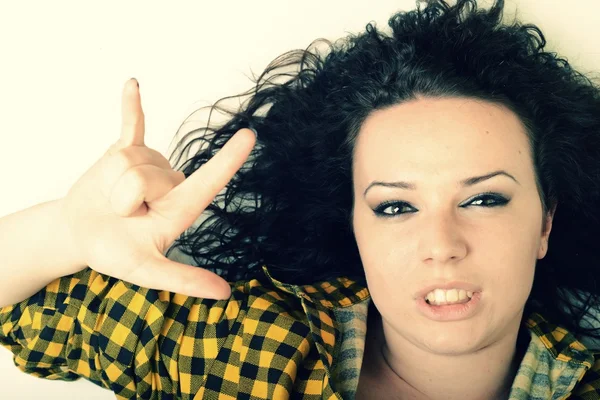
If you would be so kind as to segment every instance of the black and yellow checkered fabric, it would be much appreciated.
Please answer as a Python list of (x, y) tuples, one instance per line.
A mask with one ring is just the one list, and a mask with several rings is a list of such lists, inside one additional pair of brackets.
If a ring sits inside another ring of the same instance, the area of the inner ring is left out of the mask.
[[(364, 341), (358, 340), (355, 353), (342, 343), (351, 340), (342, 327), (355, 319), (364, 322), (365, 315), (344, 314), (346, 321), (340, 321), (340, 310), (353, 310), (355, 306), (369, 303), (369, 294), (367, 289), (346, 278), (304, 286), (289, 285), (270, 278), (267, 283), (256, 280), (233, 282), (231, 299), (221, 301), (201, 299), (139, 287), (98, 273), (88, 268), (73, 275), (57, 279), (35, 295), (20, 303), (0, 309), (0, 343), (13, 351), (15, 364), (25, 373), (49, 379), (74, 380), (83, 377), (114, 392), (118, 399), (289, 399), (339, 399), (352, 397), (353, 390), (342, 392), (339, 388), (356, 386)], [(526, 321), (533, 338), (511, 391), (511, 399), (556, 398), (561, 393), (580, 399), (600, 399), (600, 357), (588, 350), (569, 333), (535, 314)], [(337, 358), (343, 358), (350, 369), (340, 372)]]

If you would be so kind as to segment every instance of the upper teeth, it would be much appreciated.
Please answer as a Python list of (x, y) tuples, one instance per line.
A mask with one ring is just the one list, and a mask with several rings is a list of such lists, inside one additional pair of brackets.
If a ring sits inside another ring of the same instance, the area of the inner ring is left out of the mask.
[(429, 302), (442, 303), (447, 303), (458, 302), (466, 299), (467, 298), (472, 298), (473, 292), (460, 289), (451, 289), (447, 290), (441, 289), (435, 289), (427, 294), (426, 298)]

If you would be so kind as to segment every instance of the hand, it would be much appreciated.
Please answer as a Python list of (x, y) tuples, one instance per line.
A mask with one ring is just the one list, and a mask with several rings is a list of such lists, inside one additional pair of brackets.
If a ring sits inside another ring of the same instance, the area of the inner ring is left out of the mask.
[(86, 265), (98, 272), (144, 287), (211, 299), (227, 299), (231, 293), (229, 284), (216, 274), (201, 268), (175, 262), (164, 257), (164, 253), (181, 233), (191, 226), (245, 162), (255, 144), (255, 134), (249, 129), (239, 130), (215, 156), (186, 179), (183, 172), (173, 170), (168, 161), (158, 152), (144, 145), (145, 124), (137, 80), (131, 79), (125, 83), (122, 95), (122, 128), (119, 140), (79, 179), (62, 200), (62, 208), (74, 247), (77, 251), (82, 265)]

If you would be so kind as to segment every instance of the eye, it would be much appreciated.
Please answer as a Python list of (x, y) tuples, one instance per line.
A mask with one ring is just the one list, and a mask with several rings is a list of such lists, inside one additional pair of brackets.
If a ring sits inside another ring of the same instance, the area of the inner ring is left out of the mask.
[(411, 207), (406, 202), (394, 201), (388, 201), (382, 203), (373, 210), (375, 214), (379, 217), (392, 217), (398, 215), (404, 214), (407, 212), (399, 212), (405, 209), (409, 208), (415, 210)]
[(471, 205), (486, 207), (490, 208), (493, 207), (497, 207), (506, 205), (510, 201), (503, 196), (496, 193), (485, 193), (476, 197), (469, 202), (464, 207)]
[[(405, 212), (402, 210), (416, 210), (406, 202), (398, 201), (388, 201), (380, 204), (373, 210), (376, 216), (386, 218), (392, 217), (408, 213), (416, 212), (414, 211), (409, 211)], [(475, 206), (488, 208), (504, 206), (510, 201), (502, 195), (495, 193), (485, 193), (479, 195), (461, 207)]]

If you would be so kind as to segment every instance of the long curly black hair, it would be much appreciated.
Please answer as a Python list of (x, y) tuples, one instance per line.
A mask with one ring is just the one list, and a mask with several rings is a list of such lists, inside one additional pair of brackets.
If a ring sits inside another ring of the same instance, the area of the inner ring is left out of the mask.
[[(230, 281), (259, 277), (265, 264), (274, 277), (289, 283), (304, 284), (344, 276), (366, 283), (351, 223), (353, 188), (351, 169), (353, 146), (362, 123), (371, 112), (420, 96), (466, 96), (503, 104), (519, 116), (527, 130), (544, 214), (557, 204), (547, 256), (538, 262), (532, 291), (525, 312), (537, 311), (571, 330), (600, 338), (600, 332), (585, 328), (585, 312), (600, 307), (598, 280), (600, 272), (596, 250), (600, 244), (600, 87), (590, 79), (573, 69), (566, 59), (545, 50), (546, 40), (536, 25), (502, 22), (504, 0), (497, 0), (488, 10), (477, 9), (476, 0), (459, 0), (453, 6), (442, 0), (431, 0), (409, 12), (398, 12), (389, 19), (390, 33), (386, 34), (370, 22), (364, 32), (332, 42), (319, 38), (304, 50), (290, 51), (273, 60), (254, 82), (255, 86), (245, 93), (220, 100), (209, 108), (228, 116), (225, 122), (216, 127), (206, 126), (186, 133), (170, 158), (176, 165), (195, 145), (199, 149), (179, 168), (187, 177), (205, 163), (241, 128), (250, 127), (258, 132), (257, 144), (248, 161), (206, 211), (204, 219), (179, 237), (171, 247), (193, 258), (198, 266), (213, 270)], [(238, 107), (226, 108), (223, 101), (238, 99)]]

